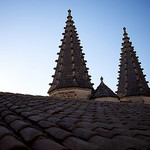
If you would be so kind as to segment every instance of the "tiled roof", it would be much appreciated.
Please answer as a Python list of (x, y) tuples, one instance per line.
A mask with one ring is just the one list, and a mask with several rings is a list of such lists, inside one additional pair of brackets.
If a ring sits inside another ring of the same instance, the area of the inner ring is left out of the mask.
[(106, 85), (105, 84), (103, 81), (103, 77), (99, 78), (101, 79), (101, 83), (100, 84), (97, 88), (93, 93), (91, 98), (95, 98), (108, 97), (116, 97), (117, 99), (117, 95)]
[(0, 93), (0, 149), (3, 150), (18, 149), (25, 150), (29, 149), (36, 150), (63, 150), (67, 149), (74, 150), (116, 150), (135, 149), (144, 150), (150, 148), (150, 105), (143, 104), (141, 105), (130, 103), (93, 102), (89, 101), (51, 99), (50, 97), (26, 95), (6, 93)]

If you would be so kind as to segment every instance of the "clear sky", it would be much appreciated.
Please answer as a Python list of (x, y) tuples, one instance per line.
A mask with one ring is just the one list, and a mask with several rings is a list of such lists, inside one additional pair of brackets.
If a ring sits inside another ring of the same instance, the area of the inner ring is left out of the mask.
[(117, 78), (118, 76), (120, 52), (123, 34), (123, 27), (126, 27), (130, 40), (134, 46), (142, 66), (146, 75), (146, 79), (150, 82), (150, 46), (149, 48), (150, 40), (150, 0), (0, 0), (0, 92), (9, 92), (38, 95), (46, 95), (49, 88), (48, 84), (52, 82), (52, 75), (55, 73), (53, 69), (56, 65), (55, 61), (57, 57), (56, 53), (60, 50), (57, 46), (61, 45), (60, 39), (63, 39), (62, 32), (63, 34), (68, 9), (71, 9), (74, 22), (81, 41), (81, 45), (85, 54), (85, 58), (87, 61), (87, 67), (89, 67), (89, 73), (92, 77), (92, 81), (95, 89), (100, 84), (100, 76), (103, 76), (105, 84), (109, 86), (113, 91), (117, 90), (116, 84), (118, 83)]

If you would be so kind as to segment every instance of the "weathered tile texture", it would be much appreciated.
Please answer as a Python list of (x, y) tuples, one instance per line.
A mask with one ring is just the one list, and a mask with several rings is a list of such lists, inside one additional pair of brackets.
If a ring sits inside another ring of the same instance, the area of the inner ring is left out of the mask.
[(0, 150), (7, 150), (14, 149), (29, 150), (31, 149), (36, 150), (47, 150), (51, 149), (56, 150), (114, 150), (123, 150), (130, 149), (145, 150), (150, 148), (150, 105), (143, 104), (139, 105), (131, 103), (122, 103), (100, 102), (83, 101), (73, 100), (66, 100), (52, 99), (48, 97), (26, 95), (6, 93), (0, 93)]

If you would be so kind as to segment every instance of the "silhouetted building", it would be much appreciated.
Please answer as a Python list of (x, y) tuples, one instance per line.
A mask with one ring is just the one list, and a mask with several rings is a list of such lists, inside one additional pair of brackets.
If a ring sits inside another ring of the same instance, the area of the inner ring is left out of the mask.
[(125, 28), (124, 27), (123, 42), (122, 44), (123, 48), (121, 48), (121, 58), (120, 60), (121, 62), (119, 66), (120, 66), (119, 76), (118, 80), (119, 79), (117, 95), (119, 96), (121, 101), (128, 101), (141, 102), (150, 103), (150, 102), (147, 101), (150, 101), (150, 90), (147, 83), (149, 83), (145, 80), (145, 76), (142, 71), (144, 69), (139, 65), (142, 64), (138, 61), (138, 57), (136, 56), (136, 52), (134, 51), (134, 47), (132, 46), (132, 42), (129, 41), (130, 38), (129, 38)]

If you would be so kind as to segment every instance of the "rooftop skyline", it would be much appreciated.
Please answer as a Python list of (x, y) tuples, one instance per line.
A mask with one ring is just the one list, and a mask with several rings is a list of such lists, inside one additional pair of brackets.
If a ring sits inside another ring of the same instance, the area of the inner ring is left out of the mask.
[(149, 11), (150, 3), (148, 0), (140, 1), (141, 0), (125, 1), (118, 1), (120, 0), (112, 1), (108, 0), (104, 1), (100, 0), (86, 1), (72, 1), (64, 0), (63, 2), (59, 0), (54, 1), (42, 0), (35, 1), (23, 0), (22, 1), (16, 0), (8, 0), (6, 1), (0, 0), (0, 21), (1, 19), (0, 29), (0, 91), (5, 92), (9, 92), (38, 95), (48, 95), (47, 92), (49, 88), (48, 84), (52, 82), (51, 76), (55, 73), (53, 69), (56, 65), (55, 60), (58, 58), (57, 53), (61, 49), (57, 47), (62, 44), (60, 40), (63, 38), (62, 34), (64, 31), (68, 8), (73, 12), (71, 13), (81, 41), (81, 45), (85, 54), (85, 60), (87, 60), (87, 66), (89, 69), (89, 73), (94, 84), (94, 88), (96, 89), (100, 82), (100, 77), (103, 76), (105, 84), (114, 91), (118, 90), (116, 84), (118, 83), (117, 76), (118, 78), (120, 52), (122, 47), (121, 45), (123, 36), (123, 27), (126, 27), (128, 35), (136, 52), (142, 67), (147, 81), (150, 81), (150, 73), (149, 62), (150, 54), (149, 49), (150, 35), (150, 9)]

